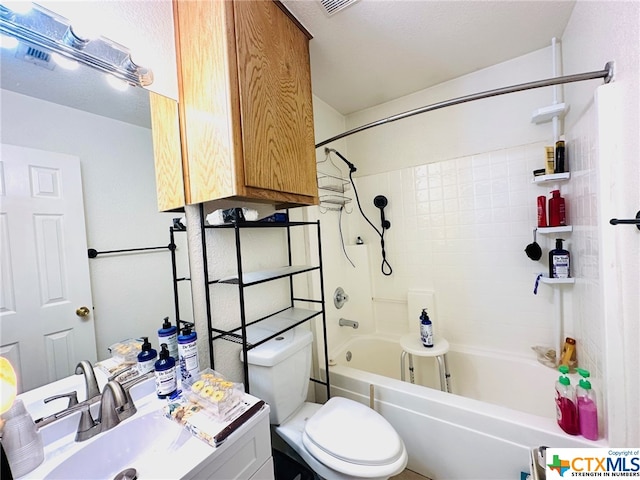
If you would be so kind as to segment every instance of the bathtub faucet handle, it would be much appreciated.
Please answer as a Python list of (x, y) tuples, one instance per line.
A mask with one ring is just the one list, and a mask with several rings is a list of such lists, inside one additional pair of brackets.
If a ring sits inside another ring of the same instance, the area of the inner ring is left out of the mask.
[(339, 287), (335, 290), (334, 295), (334, 304), (337, 309), (339, 309), (343, 307), (345, 303), (349, 300), (349, 296), (347, 295), (342, 287)]
[(359, 323), (357, 321), (349, 320), (344, 318), (340, 318), (339, 321), (339, 325), (342, 326), (352, 327), (352, 328), (356, 329), (359, 327)]

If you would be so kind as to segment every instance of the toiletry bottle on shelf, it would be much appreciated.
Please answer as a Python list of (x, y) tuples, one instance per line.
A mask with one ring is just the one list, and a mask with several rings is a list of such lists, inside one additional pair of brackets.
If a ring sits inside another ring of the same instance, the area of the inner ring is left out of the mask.
[(546, 153), (545, 174), (549, 175), (555, 173), (555, 150), (553, 146), (545, 146)]
[(583, 377), (576, 388), (576, 392), (580, 432), (582, 436), (590, 440), (598, 440), (598, 420), (596, 396), (589, 380), (590, 373), (586, 370), (578, 368), (577, 371)]
[(142, 347), (140, 352), (137, 357), (137, 368), (140, 375), (153, 371), (155, 366), (155, 363), (157, 359), (157, 352), (148, 341), (148, 337), (142, 337), (143, 341)]
[(158, 330), (158, 345), (161, 345), (162, 343), (166, 343), (171, 356), (177, 361), (179, 360), (178, 354), (177, 331), (177, 326), (172, 326), (169, 320), (169, 317), (165, 317), (163, 323), (162, 328)]
[(556, 247), (549, 252), (549, 278), (570, 278), (570, 253), (563, 248), (563, 239), (556, 239)]
[(546, 212), (547, 204), (547, 200), (545, 196), (537, 196), (537, 227), (547, 227), (547, 217)]
[(577, 363), (576, 346), (576, 340), (570, 337), (566, 337), (561, 356), (560, 361), (560, 365), (566, 365), (572, 371), (575, 367)]
[(555, 190), (551, 192), (552, 196), (548, 201), (549, 211), (549, 226), (552, 227), (564, 226), (567, 225), (565, 199), (560, 196), (560, 190)]
[(182, 380), (191, 378), (199, 372), (199, 363), (196, 339), (197, 341), (197, 336), (196, 332), (191, 330), (190, 326), (186, 326), (182, 331), (181, 335), (178, 336), (178, 344), (179, 358), (180, 372)]
[(555, 147), (555, 164), (554, 173), (565, 173), (565, 142), (562, 138), (556, 142)]
[(175, 360), (170, 355), (167, 344), (163, 343), (161, 346), (161, 351), (158, 359), (155, 363), (155, 372), (156, 392), (159, 399), (167, 398), (176, 392), (177, 388), (177, 380), (175, 364)]
[(420, 330), (421, 340), (424, 347), (430, 348), (434, 346), (433, 337), (433, 325), (425, 309), (423, 309), (420, 318)]
[(558, 424), (567, 434), (576, 435), (579, 433), (578, 415), (576, 404), (575, 390), (570, 384), (570, 379), (566, 375), (569, 371), (568, 366), (560, 365), (559, 370), (562, 374), (558, 379), (555, 385), (556, 395), (556, 415)]

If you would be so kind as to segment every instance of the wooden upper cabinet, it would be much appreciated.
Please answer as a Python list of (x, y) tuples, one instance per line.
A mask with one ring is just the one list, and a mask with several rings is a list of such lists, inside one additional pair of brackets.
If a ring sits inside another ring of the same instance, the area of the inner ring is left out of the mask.
[(179, 86), (179, 110), (186, 203), (190, 204), (222, 199), (266, 202), (282, 206), (311, 205), (318, 203), (308, 42), (310, 37), (292, 19), (281, 5), (270, 0), (174, 0), (174, 9)]

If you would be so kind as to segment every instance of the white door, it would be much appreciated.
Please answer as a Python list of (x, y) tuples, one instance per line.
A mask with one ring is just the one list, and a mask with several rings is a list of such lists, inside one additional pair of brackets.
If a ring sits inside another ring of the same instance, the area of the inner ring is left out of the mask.
[[(0, 160), (0, 345), (0, 354), (11, 361), (18, 375), (20, 392), (28, 390), (72, 374), (78, 361), (84, 359), (96, 362), (96, 346), (89, 273), (79, 158), (73, 156), (28, 148), (2, 144)], [(86, 316), (77, 315), (76, 310), (82, 307), (89, 309)]]

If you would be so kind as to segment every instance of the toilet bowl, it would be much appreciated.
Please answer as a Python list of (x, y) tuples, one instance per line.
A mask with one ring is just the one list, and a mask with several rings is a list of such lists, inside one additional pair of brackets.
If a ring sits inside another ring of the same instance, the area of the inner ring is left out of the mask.
[(341, 397), (333, 397), (323, 405), (306, 402), (296, 413), (285, 422), (275, 428), (276, 432), (295, 450), (316, 473), (326, 479), (348, 480), (365, 478), (370, 479), (386, 479), (401, 472), (406, 466), (408, 457), (403, 442), (388, 422), (376, 412), (357, 402)]
[(378, 413), (364, 405), (346, 398), (332, 397), (323, 405), (306, 402), (311, 360), (311, 332), (298, 326), (253, 349), (248, 352), (249, 376), (252, 394), (266, 401), (271, 407), (270, 422), (276, 426), (275, 430), (318, 475), (328, 480), (386, 479), (401, 472), (406, 466), (408, 457), (404, 443), (392, 426)]

